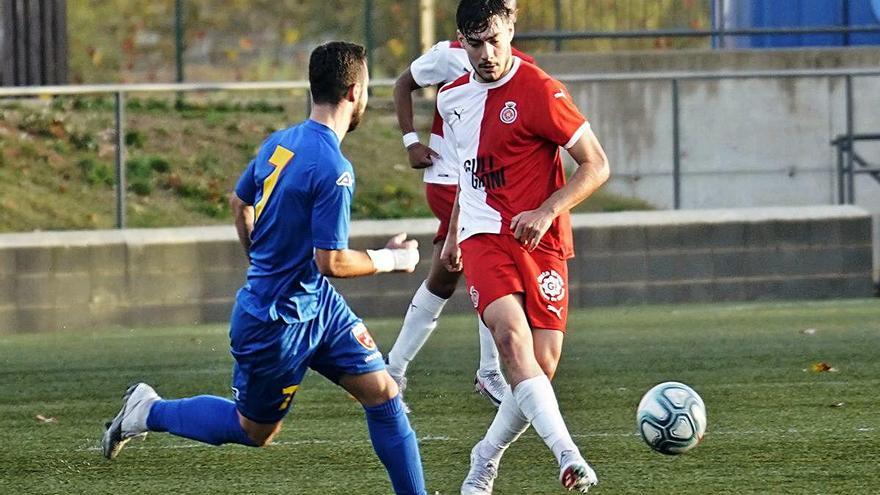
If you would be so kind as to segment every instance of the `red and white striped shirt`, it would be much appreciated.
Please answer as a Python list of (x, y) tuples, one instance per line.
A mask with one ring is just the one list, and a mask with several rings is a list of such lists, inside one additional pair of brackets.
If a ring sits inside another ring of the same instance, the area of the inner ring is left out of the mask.
[[(590, 125), (575, 106), (565, 86), (537, 67), (514, 57), (511, 70), (500, 80), (489, 83), (480, 82), (471, 74), (459, 78), (443, 87), (438, 96), (438, 111), (445, 124), (446, 138), (457, 155), (456, 160), (459, 170), (459, 242), (478, 233), (511, 234), (510, 218), (524, 211), (536, 209), (551, 195), (565, 184), (565, 174), (559, 151), (560, 146), (568, 148), (575, 144)], [(566, 259), (574, 255), (570, 217), (568, 212), (558, 216), (542, 239), (538, 248)]]
[[(410, 70), (414, 80), (420, 87), (424, 87), (445, 84), (473, 71), (465, 49), (459, 41), (441, 41), (411, 63)], [(423, 179), (425, 183), (444, 184), (458, 184), (458, 163), (454, 160), (455, 152), (444, 139), (443, 122), (438, 113), (435, 112), (428, 146), (441, 156), (433, 159), (433, 165), (425, 169)], [(513, 54), (530, 63), (534, 63), (534, 59), (513, 47)]]

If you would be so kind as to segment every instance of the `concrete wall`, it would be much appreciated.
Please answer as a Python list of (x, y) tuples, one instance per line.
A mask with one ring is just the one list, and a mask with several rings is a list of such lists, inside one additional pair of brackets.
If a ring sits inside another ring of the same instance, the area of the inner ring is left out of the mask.
[[(833, 204), (837, 202), (836, 153), (829, 141), (846, 131), (844, 78), (807, 77), (795, 79), (700, 80), (680, 82), (680, 149), (683, 208), (712, 208)], [(611, 190), (644, 199), (660, 209), (673, 207), (672, 89), (669, 81), (615, 82), (569, 83), (569, 89), (606, 148), (613, 165), (613, 175), (609, 185)], [(880, 67), (880, 48), (815, 50), (670, 52), (618, 54), (551, 54), (539, 56), (539, 63), (553, 74), (618, 72), (709, 71)], [(854, 79), (855, 132), (880, 134), (880, 77), (861, 77)], [(865, 175), (856, 177), (856, 203), (880, 215), (880, 184)], [(880, 143), (858, 143), (856, 150), (870, 161), (880, 164)]]
[[(871, 220), (865, 211), (855, 207), (792, 208), (598, 214), (574, 216), (577, 256), (570, 264), (572, 307), (653, 302), (860, 297), (872, 296), (871, 265)], [(235, 292), (242, 283), (247, 262), (231, 227), (10, 234), (0, 235), (0, 333), (76, 329), (117, 325), (126, 327), (227, 321)], [(429, 266), (430, 241), (437, 224), (432, 220), (354, 222), (351, 246), (361, 248), (381, 246), (395, 232), (406, 231), (421, 242), (423, 260), (416, 275), (394, 274), (333, 282), (362, 316), (401, 316)], [(472, 311), (461, 293), (449, 304), (450, 311)]]

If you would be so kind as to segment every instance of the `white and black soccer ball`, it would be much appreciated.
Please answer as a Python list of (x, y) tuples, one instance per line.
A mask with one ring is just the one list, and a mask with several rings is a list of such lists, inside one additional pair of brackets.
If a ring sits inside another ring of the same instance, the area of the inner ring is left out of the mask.
[(669, 455), (681, 454), (697, 446), (705, 433), (707, 424), (706, 408), (702, 399), (691, 387), (678, 382), (664, 382), (653, 387), (642, 397), (637, 409), (637, 424), (640, 435), (649, 446), (658, 452)]

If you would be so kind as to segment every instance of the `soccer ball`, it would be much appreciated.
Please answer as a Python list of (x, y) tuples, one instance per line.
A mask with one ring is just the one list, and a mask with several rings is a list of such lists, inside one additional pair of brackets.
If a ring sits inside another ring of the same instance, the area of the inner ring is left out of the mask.
[(690, 387), (678, 382), (663, 382), (650, 389), (642, 398), (637, 408), (637, 427), (642, 438), (651, 448), (663, 454), (672, 455), (684, 453), (699, 444), (705, 432), (707, 423), (705, 406), (699, 395)]

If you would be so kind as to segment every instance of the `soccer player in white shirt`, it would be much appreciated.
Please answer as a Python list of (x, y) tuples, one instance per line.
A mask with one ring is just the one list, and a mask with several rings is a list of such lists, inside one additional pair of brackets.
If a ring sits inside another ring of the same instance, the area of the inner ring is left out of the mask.
[[(442, 119), (435, 113), (428, 145), (421, 143), (414, 129), (412, 92), (425, 87), (448, 83), (473, 70), (465, 50), (460, 40), (439, 42), (411, 63), (410, 67), (399, 76), (394, 91), (396, 112), (411, 166), (416, 169), (424, 169), (427, 202), (440, 223), (433, 242), (432, 266), (428, 277), (414, 295), (397, 339), (388, 355), (388, 371), (402, 390), (406, 387), (406, 373), (408, 365), (415, 357), (436, 327), (439, 316), (448, 299), (453, 295), (462, 272), (448, 272), (438, 258), (448, 230), (449, 219), (455, 199), (460, 164), (454, 159), (456, 152), (444, 138)], [(497, 348), (488, 329), (479, 319), (480, 363), (474, 381), (475, 389), (497, 407), (510, 388), (500, 370)], [(512, 48), (513, 54), (530, 63), (535, 63), (530, 56)], [(515, 13), (516, 0), (507, 0), (507, 4)]]

